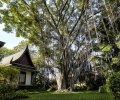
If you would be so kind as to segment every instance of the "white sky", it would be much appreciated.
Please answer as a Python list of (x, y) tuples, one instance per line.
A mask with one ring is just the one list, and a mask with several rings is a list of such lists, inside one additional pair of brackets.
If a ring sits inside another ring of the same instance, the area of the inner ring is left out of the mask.
[(6, 42), (5, 43), (5, 45), (4, 46), (11, 49), (15, 46), (19, 44), (20, 41), (25, 40), (21, 37), (16, 37), (15, 34), (11, 33), (7, 33), (3, 31), (3, 30), (4, 25), (2, 24), (0, 24), (0, 41)]

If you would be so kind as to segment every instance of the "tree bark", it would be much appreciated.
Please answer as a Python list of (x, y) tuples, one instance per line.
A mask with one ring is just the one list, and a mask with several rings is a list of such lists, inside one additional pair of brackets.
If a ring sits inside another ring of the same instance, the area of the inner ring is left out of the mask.
[(57, 69), (56, 74), (56, 79), (58, 90), (59, 91), (65, 90), (68, 89), (69, 85), (68, 84), (68, 75), (67, 75), (65, 71), (65, 73), (61, 73), (61, 71)]
[(58, 91), (61, 91), (62, 89), (62, 77), (63, 77), (60, 71), (59, 70), (58, 68), (56, 72), (56, 77), (57, 87)]

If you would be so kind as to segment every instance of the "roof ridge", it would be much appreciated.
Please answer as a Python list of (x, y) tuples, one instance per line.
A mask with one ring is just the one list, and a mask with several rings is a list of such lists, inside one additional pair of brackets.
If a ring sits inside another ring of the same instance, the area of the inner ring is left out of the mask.
[(10, 64), (11, 60), (14, 61), (21, 57), (24, 53), (28, 47), (27, 45), (23, 50), (20, 51), (15, 53), (16, 54), (12, 54), (3, 58), (2, 59), (0, 63), (3, 64)]

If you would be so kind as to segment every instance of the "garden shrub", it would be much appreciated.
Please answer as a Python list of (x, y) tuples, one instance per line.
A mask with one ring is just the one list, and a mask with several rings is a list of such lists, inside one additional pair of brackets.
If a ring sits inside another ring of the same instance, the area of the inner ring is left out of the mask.
[(20, 71), (13, 66), (6, 66), (2, 65), (4, 66), (0, 66), (0, 83), (4, 83), (13, 84), (17, 84), (18, 82), (19, 73)]
[(7, 84), (0, 84), (0, 100), (12, 100), (13, 99), (13, 95), (11, 94), (14, 94), (16, 87), (15, 85)]
[(16, 83), (18, 83), (19, 71), (19, 70), (11, 66), (12, 67), (8, 66), (0, 66), (0, 100), (13, 100), (14, 97), (13, 93), (14, 94), (18, 84)]
[(107, 90), (105, 84), (104, 86), (100, 86), (98, 91), (100, 92), (98, 93), (107, 93)]
[[(12, 89), (10, 92), (11, 87), (9, 90), (9, 92), (3, 93), (5, 94), (0, 93), (0, 100), (14, 100), (24, 98), (28, 98), (28, 94), (27, 91), (23, 90), (21, 90), (14, 92), (16, 91)], [(8, 89), (6, 88), (4, 92)]]
[(4, 94), (3, 95), (6, 93), (14, 92), (15, 90), (15, 86), (10, 84), (0, 84), (0, 94)]
[(49, 89), (46, 91), (53, 91), (57, 90), (57, 85), (51, 85)]
[(87, 90), (87, 88), (86, 83), (78, 83), (80, 84), (75, 84), (74, 87), (74, 91), (82, 91)]
[(29, 91), (25, 90), (18, 90), (20, 91), (16, 91), (14, 94), (13, 98), (15, 99), (19, 98), (17, 99), (22, 98), (28, 98), (29, 97), (27, 92)]
[(0, 100), (13, 100), (14, 96), (13, 93), (6, 93), (5, 95), (1, 95), (0, 93)]
[(97, 75), (95, 80), (95, 77), (88, 78), (90, 79), (86, 81), (87, 89), (88, 90), (99, 90), (99, 87), (104, 85), (105, 84), (105, 80), (104, 76), (100, 75)]
[(110, 88), (116, 100), (120, 100), (120, 71), (115, 73), (111, 76), (110, 81)]

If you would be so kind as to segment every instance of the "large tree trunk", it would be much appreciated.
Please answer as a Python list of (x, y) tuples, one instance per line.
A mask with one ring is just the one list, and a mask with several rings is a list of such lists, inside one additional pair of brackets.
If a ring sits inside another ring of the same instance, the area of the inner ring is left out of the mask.
[(70, 85), (70, 91), (73, 91), (74, 89), (74, 79), (73, 74), (71, 74)]
[(56, 79), (58, 87), (58, 91), (64, 90), (68, 89), (69, 85), (68, 83), (69, 79), (68, 80), (69, 76), (68, 78), (69, 75), (68, 70), (68, 66), (69, 62), (68, 64), (68, 58), (67, 54), (69, 53), (68, 50), (69, 49), (64, 49), (66, 45), (66, 41), (67, 42), (65, 38), (66, 37), (61, 36), (60, 41), (61, 42), (60, 47), (62, 47), (64, 50), (60, 53), (62, 54), (60, 59), (60, 63), (61, 62), (59, 66), (60, 66), (60, 69), (57, 69), (56, 75)]
[(62, 76), (63, 76), (62, 79), (62, 90), (64, 90), (68, 89), (69, 85), (68, 84), (69, 80), (68, 82), (68, 75), (66, 71), (64, 69), (64, 72)]
[(58, 69), (56, 72), (56, 79), (58, 90), (59, 91), (63, 90), (62, 89), (62, 77), (63, 77), (60, 71)]
[(56, 75), (56, 79), (58, 90), (59, 91), (65, 90), (68, 89), (68, 75), (64, 73), (61, 73), (57, 68)]

